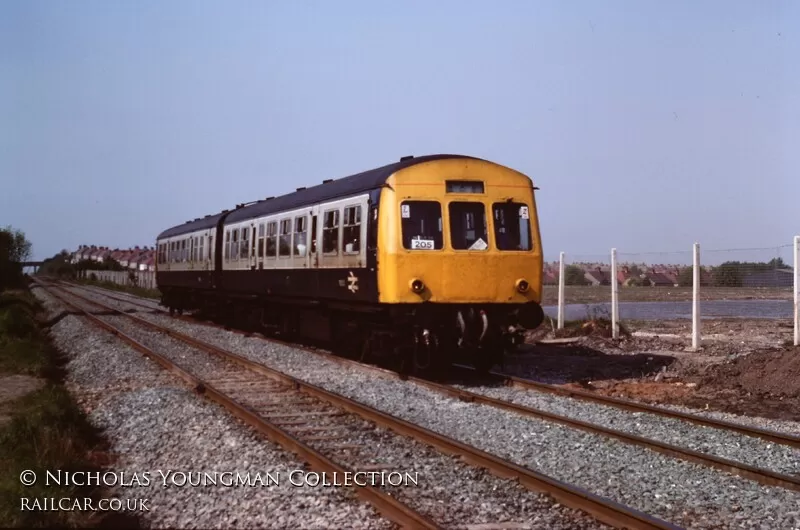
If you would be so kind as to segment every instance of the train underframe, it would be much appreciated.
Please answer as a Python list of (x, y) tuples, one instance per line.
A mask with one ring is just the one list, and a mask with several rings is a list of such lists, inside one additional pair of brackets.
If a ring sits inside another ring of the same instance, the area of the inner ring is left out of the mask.
[(402, 372), (424, 375), (442, 374), (454, 362), (467, 363), (484, 372), (503, 362), (505, 352), (512, 351), (524, 341), (524, 331), (538, 327), (544, 319), (542, 307), (534, 302), (523, 304), (345, 304), (334, 301), (303, 300), (220, 294), (212, 291), (162, 288), (162, 304), (174, 312), (192, 311), (219, 324), (275, 336), (285, 340), (323, 346), (348, 357), (389, 366)]

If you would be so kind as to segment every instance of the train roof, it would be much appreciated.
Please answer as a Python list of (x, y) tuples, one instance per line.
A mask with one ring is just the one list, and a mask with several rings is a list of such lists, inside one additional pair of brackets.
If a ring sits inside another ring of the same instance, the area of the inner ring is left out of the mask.
[(168, 229), (158, 235), (157, 240), (215, 227), (221, 216), (227, 214), (226, 223), (236, 222), (302, 207), (303, 205), (323, 202), (360, 193), (381, 187), (392, 174), (411, 166), (427, 162), (445, 159), (477, 159), (466, 155), (437, 154), (418, 157), (404, 157), (400, 161), (339, 179), (326, 181), (319, 185), (307, 188), (299, 188), (294, 192), (277, 197), (262, 200), (250, 205), (230, 211), (226, 210), (217, 214), (206, 216)]
[(334, 180), (326, 181), (319, 185), (307, 188), (300, 188), (296, 191), (288, 194), (259, 202), (231, 212), (225, 220), (226, 224), (236, 222), (302, 207), (307, 204), (314, 204), (357, 194), (381, 187), (391, 175), (405, 168), (426, 162), (444, 159), (459, 158), (472, 158), (462, 155), (439, 154), (419, 157), (404, 157), (400, 161), (353, 175)]
[(196, 219), (168, 229), (164, 231), (157, 236), (157, 240), (163, 239), (184, 234), (215, 227), (218, 221), (224, 214), (228, 213), (228, 209), (224, 211), (213, 215), (206, 215), (205, 217)]

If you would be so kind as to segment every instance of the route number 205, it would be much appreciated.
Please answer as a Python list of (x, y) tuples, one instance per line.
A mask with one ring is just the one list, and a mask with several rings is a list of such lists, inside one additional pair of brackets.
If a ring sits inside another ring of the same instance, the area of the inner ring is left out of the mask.
[(435, 247), (433, 240), (427, 240), (415, 239), (411, 241), (411, 248), (417, 250), (433, 250)]

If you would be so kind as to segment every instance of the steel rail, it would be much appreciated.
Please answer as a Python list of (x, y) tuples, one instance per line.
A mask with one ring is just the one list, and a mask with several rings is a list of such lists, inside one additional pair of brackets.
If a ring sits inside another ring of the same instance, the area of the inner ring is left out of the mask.
[[(493, 371), (488, 374), (507, 386), (534, 390), (573, 398), (585, 401), (598, 403), (617, 408), (637, 412), (644, 412), (681, 420), (704, 426), (737, 432), (748, 436), (760, 438), (776, 443), (793, 447), (800, 448), (800, 436), (794, 435), (757, 427), (744, 425), (729, 421), (714, 419), (625, 399), (604, 396), (581, 390), (564, 388), (560, 386), (542, 383)], [(311, 352), (372, 368), (392, 373), (387, 370), (346, 359), (329, 355), (316, 350), (270, 337), (263, 337), (264, 339), (292, 347), (305, 349)], [(174, 316), (185, 321), (220, 327), (249, 336), (254, 336), (254, 334), (235, 330), (217, 324), (202, 322), (187, 316)], [(105, 296), (135, 305), (145, 306), (134, 301), (123, 300), (119, 297), (102, 294)], [(456, 368), (475, 371), (472, 367), (455, 364)], [(159, 312), (168, 313), (164, 310), (154, 309)], [(417, 382), (424, 381), (417, 378), (412, 378)], [(84, 287), (79, 284), (72, 284), (78, 287)]]
[[(613, 429), (528, 406), (518, 404), (415, 377), (407, 376), (401, 378), (408, 380), (435, 391), (464, 401), (482, 404), (528, 416), (535, 417), (593, 433), (615, 438), (627, 443), (651, 449), (672, 457), (711, 467), (767, 485), (800, 491), (800, 478), (780, 473), (724, 458)], [(312, 350), (308, 350), (337, 362), (349, 364), (377, 371), (397, 378), (397, 374), (388, 370)], [(736, 431), (753, 436), (765, 433), (772, 436), (772, 432), (749, 428), (737, 425)], [(777, 432), (777, 438), (785, 441), (788, 446), (800, 443), (800, 439)], [(635, 407), (624, 407), (637, 412), (648, 412), (652, 409), (662, 412), (664, 409), (635, 404)], [(519, 385), (530, 384), (533, 389), (538, 390), (540, 385), (551, 388), (552, 386), (512, 377)], [(718, 429), (729, 430), (728, 422), (714, 422), (711, 426)], [(471, 366), (453, 365), (459, 369), (475, 372)], [(503, 374), (492, 372), (491, 375), (505, 382)], [(677, 413), (677, 419), (685, 419), (679, 416), (691, 416), (693, 420), (699, 417)], [(114, 309), (102, 304), (97, 304), (108, 309)], [(564, 390), (567, 395), (574, 391)], [(153, 325), (143, 320), (144, 325)], [(626, 400), (616, 400), (627, 404)], [(670, 418), (669, 414), (661, 414)]]
[(493, 371), (489, 374), (497, 378), (507, 386), (528, 389), (575, 398), (585, 401), (593, 402), (631, 411), (652, 413), (671, 418), (678, 419), (704, 426), (733, 431), (750, 436), (764, 439), (776, 443), (793, 447), (800, 448), (800, 436), (793, 435), (776, 431), (744, 425), (728, 421), (709, 418), (624, 399), (604, 396), (588, 392), (538, 382)]
[(445, 453), (459, 456), (465, 461), (477, 466), (486, 468), (501, 478), (515, 478), (529, 489), (545, 492), (566, 506), (584, 511), (600, 521), (618, 528), (643, 529), (678, 529), (675, 525), (606, 498), (594, 494), (582, 488), (563, 482), (432, 431), (316, 386), (232, 352), (111, 307), (101, 303), (70, 292), (71, 295), (135, 321), (146, 327), (163, 332), (169, 336), (257, 372), (289, 384), (316, 398), (329, 402), (334, 406), (351, 412), (402, 435), (410, 437), (434, 447)]
[[(159, 354), (118, 329), (87, 311), (73, 304), (38, 280), (34, 280), (39, 285), (65, 305), (72, 308), (88, 318), (95, 325), (110, 332), (149, 358), (153, 359), (168, 371), (176, 375), (192, 387), (194, 391), (221, 405), (235, 416), (307, 462), (313, 470), (320, 472), (345, 474), (345, 469), (289, 434), (265, 420), (253, 410), (239, 403), (203, 380), (192, 375), (174, 362)], [(371, 486), (356, 487), (356, 493), (388, 519), (404, 527), (436, 529), (441, 528), (437, 524), (391, 496)], [(86, 300), (90, 303), (103, 306), (91, 300)], [(68, 294), (82, 298), (74, 293)], [(113, 310), (117, 313), (126, 314)]]

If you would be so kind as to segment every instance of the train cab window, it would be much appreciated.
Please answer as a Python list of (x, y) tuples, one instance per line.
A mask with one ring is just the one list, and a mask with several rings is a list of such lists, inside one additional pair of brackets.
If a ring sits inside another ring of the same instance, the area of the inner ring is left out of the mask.
[(361, 205), (356, 206), (351, 206), (344, 209), (343, 223), (342, 225), (344, 254), (354, 254), (360, 252), (361, 243), (360, 239), (361, 215)]
[(443, 248), (443, 229), (441, 205), (436, 201), (402, 201), (401, 206), (401, 227), (403, 247), (412, 250), (438, 250)]
[(264, 222), (258, 225), (258, 239), (257, 254), (258, 258), (263, 258), (264, 254), (264, 248), (265, 226)]
[(307, 227), (306, 229), (307, 220), (307, 216), (299, 216), (294, 218), (294, 238), (293, 255), (297, 257), (303, 257), (306, 255), (307, 245)]
[(230, 260), (231, 244), (231, 234), (230, 230), (229, 230), (225, 232), (224, 258), (226, 261)]
[(449, 209), (450, 233), (452, 248), (458, 250), (486, 250), (488, 246), (487, 223), (484, 204), (477, 202), (450, 202)]
[(324, 212), (323, 219), (323, 254), (336, 255), (338, 252), (339, 230), (339, 210), (330, 210)]
[(277, 245), (277, 221), (273, 221), (268, 223), (267, 227), (266, 244), (266, 256), (272, 258), (276, 257)]
[(249, 241), (249, 237), (250, 227), (242, 227), (241, 230), (240, 255), (238, 256), (242, 259), (248, 259)]
[(279, 252), (279, 256), (290, 256), (291, 252), (292, 224), (292, 219), (283, 219), (280, 223)]
[(231, 259), (236, 261), (239, 257), (239, 228), (232, 230), (231, 253)]
[(511, 202), (495, 203), (493, 207), (495, 240), (498, 250), (526, 251), (532, 249), (532, 241), (530, 223), (530, 215), (528, 206), (524, 204)]

